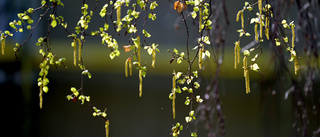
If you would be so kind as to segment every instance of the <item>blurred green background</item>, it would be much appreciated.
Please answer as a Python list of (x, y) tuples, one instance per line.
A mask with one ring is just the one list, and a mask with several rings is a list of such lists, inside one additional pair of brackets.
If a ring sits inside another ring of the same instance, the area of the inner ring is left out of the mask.
[[(146, 30), (153, 36), (147, 40), (149, 44), (153, 42), (159, 44), (160, 53), (157, 53), (156, 68), (151, 68), (151, 57), (144, 51), (142, 55), (142, 62), (146, 62), (148, 67), (147, 76), (143, 80), (143, 93), (142, 98), (138, 97), (139, 84), (137, 71), (133, 70), (133, 76), (126, 78), (124, 74), (124, 63), (126, 58), (131, 55), (120, 48), (121, 55), (113, 60), (109, 58), (110, 50), (101, 44), (101, 40), (97, 37), (88, 37), (82, 51), (82, 56), (86, 67), (93, 74), (91, 79), (84, 78), (84, 95), (91, 95), (91, 104), (101, 109), (107, 108), (107, 117), (110, 121), (110, 137), (117, 137), (135, 136), (144, 137), (159, 137), (170, 136), (172, 126), (177, 122), (184, 123), (184, 118), (188, 113), (189, 107), (184, 105), (185, 94), (177, 95), (176, 120), (172, 119), (171, 101), (168, 97), (171, 90), (172, 70), (186, 72), (186, 62), (179, 66), (175, 63), (169, 64), (172, 55), (166, 50), (176, 48), (185, 53), (186, 33), (178, 13), (173, 10), (173, 1), (157, 0), (159, 5), (155, 11), (157, 15), (156, 21), (147, 21)], [(17, 60), (12, 50), (14, 42), (23, 42), (29, 34), (15, 34), (14, 39), (8, 37), (5, 55), (0, 55), (0, 82), (2, 94), (3, 120), (7, 130), (2, 133), (17, 136), (61, 137), (80, 136), (105, 136), (104, 122), (101, 118), (93, 117), (91, 109), (85, 104), (81, 106), (79, 101), (75, 102), (66, 100), (66, 95), (71, 94), (70, 87), (80, 87), (81, 71), (78, 67), (73, 67), (73, 49), (70, 44), (72, 42), (70, 38), (65, 38), (68, 34), (60, 27), (51, 30), (52, 42), (52, 52), (58, 56), (67, 58), (66, 64), (67, 68), (50, 66), (49, 75), (49, 92), (43, 95), (44, 99), (43, 110), (38, 109), (38, 98), (39, 90), (36, 84), (41, 56), (38, 52), (39, 48), (34, 45), (37, 37), (46, 36), (46, 21), (44, 20), (30, 41), (19, 51)], [(245, 86), (242, 69), (233, 70), (233, 44), (238, 38), (237, 30), (241, 25), (235, 22), (236, 13), (243, 7), (244, 0), (227, 1), (228, 17), (231, 22), (226, 31), (225, 55), (221, 69), (220, 88), (222, 108), (225, 119), (226, 137), (232, 137), (236, 136), (257, 137), (294, 136), (293, 119), (293, 112), (290, 99), (284, 100), (283, 94), (289, 87), (285, 80), (280, 83), (281, 87), (269, 87), (273, 94), (269, 93), (265, 95), (261, 90), (260, 78), (257, 73), (251, 72), (251, 94), (245, 94)], [(27, 2), (23, 0), (2, 0), (0, 4), (1, 30), (7, 29), (8, 23), (16, 18), (16, 14), (25, 10), (29, 7), (38, 7), (40, 2), (33, 0)], [(63, 0), (65, 8), (58, 7), (58, 14), (63, 15), (70, 31), (72, 31), (81, 15), (81, 1)], [(268, 75), (273, 68), (270, 64), (269, 51), (265, 50), (258, 63), (263, 74)], [(104, 24), (96, 11), (88, 32), (96, 29)], [(190, 29), (190, 45), (196, 46), (197, 29)], [(128, 37), (117, 40), (120, 46), (128, 44)], [(189, 131), (183, 130), (180, 136), (189, 136)], [(241, 43), (248, 44), (251, 39), (244, 39)], [(88, 1), (89, 7), (93, 8), (94, 2)], [(197, 28), (189, 21), (189, 28)], [(100, 1), (99, 9), (104, 5), (104, 1)], [(206, 136), (205, 133), (199, 132), (198, 136)], [(197, 91), (197, 94), (203, 94), (203, 91)], [(180, 29), (174, 29), (180, 24)]]

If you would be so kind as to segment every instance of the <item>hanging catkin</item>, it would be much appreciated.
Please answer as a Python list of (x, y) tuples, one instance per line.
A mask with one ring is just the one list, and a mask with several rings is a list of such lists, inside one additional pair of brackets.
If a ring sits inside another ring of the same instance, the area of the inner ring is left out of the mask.
[(117, 26), (119, 30), (121, 27), (121, 23), (120, 25), (121, 19), (121, 5), (119, 5), (116, 10), (118, 11), (116, 11), (117, 17), (117, 22), (118, 26)]
[(105, 125), (106, 137), (109, 137), (109, 121), (108, 119), (105, 123)]
[[(141, 54), (140, 51), (141, 53), (140, 49), (141, 51), (141, 46), (140, 45), (136, 45), (138, 46), (138, 66), (140, 67), (139, 72), (139, 97), (143, 96), (142, 95), (142, 75), (141, 62), (140, 58)], [(140, 42), (140, 39), (138, 36), (139, 40)]]
[(198, 59), (198, 64), (200, 71), (202, 68), (202, 64), (203, 58), (202, 60), (203, 56), (203, 45), (202, 44), (198, 47), (200, 48), (199, 51), (198, 55), (199, 61)]
[(76, 66), (77, 62), (76, 64), (77, 60), (76, 55), (77, 50), (77, 46), (76, 42), (77, 42), (75, 38), (74, 38), (72, 43), (71, 44), (72, 47), (74, 47), (73, 57), (74, 59), (74, 66)]
[(202, 7), (200, 5), (199, 10), (199, 32), (201, 32), (202, 28)]
[(128, 70), (127, 72), (128, 68), (128, 63), (129, 57), (127, 60), (126, 58), (125, 65), (125, 76), (128, 77)]
[(263, 26), (262, 13), (262, 0), (258, 0), (259, 15), (260, 21), (259, 20), (260, 27), (260, 38), (264, 37), (262, 35), (263, 30)]
[(249, 73), (247, 63), (247, 56), (244, 56), (243, 61), (244, 75), (245, 78), (246, 92), (248, 95), (250, 92), (250, 86)]
[(294, 27), (296, 26), (292, 25), (291, 24), (292, 36), (292, 48), (293, 50), (295, 46), (294, 41), (295, 43), (295, 31)]
[(43, 91), (42, 86), (40, 86), (39, 99), (39, 105), (40, 109), (42, 109), (43, 99), (42, 94), (43, 96)]
[(176, 76), (174, 75), (172, 79), (172, 105), (173, 119), (175, 119), (175, 104), (176, 92), (175, 94), (176, 90)]
[(82, 45), (80, 39), (77, 39), (78, 45), (79, 45), (78, 58), (79, 62), (80, 62), (82, 57), (81, 54), (82, 50), (81, 52), (82, 48)]
[(235, 70), (237, 68), (237, 64), (241, 63), (240, 62), (240, 41), (236, 41), (235, 43), (234, 52), (234, 64)]
[(258, 5), (260, 16), (262, 13), (262, 0), (258, 0)]
[(255, 33), (255, 40), (258, 41), (259, 40), (259, 36), (257, 26), (258, 28), (258, 23), (255, 23), (254, 29)]
[(152, 51), (152, 67), (155, 68), (155, 64), (156, 54), (156, 50), (154, 48)]
[(2, 55), (4, 55), (5, 46), (5, 42), (6, 36), (5, 38), (4, 34), (1, 34), (1, 41), (2, 51)]
[(243, 12), (241, 12), (241, 25), (243, 29), (244, 27), (244, 19)]
[(269, 17), (266, 17), (265, 20), (265, 35), (268, 40), (269, 40), (269, 19), (270, 21)]

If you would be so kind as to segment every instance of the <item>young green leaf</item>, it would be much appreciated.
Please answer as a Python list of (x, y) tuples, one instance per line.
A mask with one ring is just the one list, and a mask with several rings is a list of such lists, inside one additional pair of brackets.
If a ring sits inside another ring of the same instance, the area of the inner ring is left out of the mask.
[(52, 20), (51, 25), (52, 28), (55, 28), (57, 24), (57, 22), (54, 18), (54, 20)]
[(150, 36), (151, 38), (151, 34), (149, 33), (144, 29), (143, 28), (142, 32), (144, 35), (144, 36), (149, 38)]

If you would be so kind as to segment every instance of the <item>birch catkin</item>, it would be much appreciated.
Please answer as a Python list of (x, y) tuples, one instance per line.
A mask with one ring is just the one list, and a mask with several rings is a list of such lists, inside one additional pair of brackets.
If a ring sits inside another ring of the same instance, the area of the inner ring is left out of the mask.
[(265, 20), (265, 35), (268, 40), (269, 40), (269, 17), (266, 17)]
[(40, 86), (39, 99), (39, 105), (40, 109), (42, 109), (43, 99), (42, 94), (43, 96), (43, 91), (42, 86)]
[(198, 64), (200, 71), (202, 68), (202, 62), (203, 58), (202, 60), (203, 56), (202, 58), (203, 51), (203, 47), (200, 45), (199, 49), (200, 47), (199, 52), (198, 56), (199, 56)]
[(258, 0), (258, 5), (260, 16), (262, 13), (262, 0)]
[(105, 123), (105, 125), (106, 137), (109, 137), (109, 121), (108, 119)]
[(250, 92), (250, 86), (249, 73), (247, 63), (247, 56), (244, 56), (243, 61), (244, 75), (245, 78), (246, 92), (248, 95)]
[(263, 25), (262, 14), (262, 0), (258, 0), (258, 4), (259, 12), (260, 16), (259, 14), (260, 19), (260, 23), (259, 21), (260, 27), (260, 38), (262, 38)]
[(139, 70), (139, 97), (143, 96), (142, 95), (142, 70)]
[[(142, 70), (140, 67), (139, 72), (139, 97), (143, 96), (142, 95)], [(138, 45), (138, 66), (141, 67), (141, 62), (140, 58), (141, 52), (140, 54), (141, 50), (140, 52), (141, 48), (141, 47), (142, 46)], [(139, 39), (140, 41), (140, 38)]]
[[(292, 23), (290, 23), (291, 28), (292, 32), (292, 51), (294, 51), (295, 43), (294, 45), (295, 39), (295, 30), (294, 29), (295, 25)], [(294, 71), (296, 76), (297, 74), (297, 73), (299, 69), (298, 60), (298, 58), (295, 53), (294, 62)]]
[(243, 12), (241, 12), (241, 23), (243, 29), (244, 27), (244, 19)]
[(73, 55), (74, 59), (74, 66), (76, 66), (76, 62), (77, 62), (76, 56), (77, 48), (76, 39), (73, 39), (73, 42), (71, 44), (72, 47), (74, 47), (74, 51)]
[(129, 63), (129, 75), (132, 76), (132, 67), (131, 58), (130, 56)]
[(236, 69), (237, 68), (237, 64), (240, 63), (240, 41), (236, 41), (235, 43), (234, 52), (234, 68)]
[(238, 12), (236, 16), (236, 22), (240, 21), (239, 20), (239, 17), (242, 12), (242, 10), (238, 11)]
[(2, 55), (4, 55), (5, 45), (5, 40), (6, 36), (5, 38), (4, 34), (1, 34), (1, 41), (2, 51)]
[(235, 44), (234, 51), (234, 67), (236, 70), (237, 66), (237, 46)]
[(199, 12), (199, 32), (201, 32), (202, 26), (201, 28), (202, 24), (202, 7), (200, 5)]
[(128, 59), (130, 58), (126, 59), (125, 64), (125, 76), (128, 77), (128, 70), (127, 72), (128, 68)]
[(152, 54), (152, 67), (155, 68), (155, 63), (156, 55), (156, 51), (157, 50), (153, 49)]
[(294, 62), (294, 70), (296, 76), (299, 69), (298, 61), (297, 57), (295, 57)]
[(263, 23), (261, 19), (260, 24), (260, 37), (262, 40), (263, 34), (262, 36), (263, 32)]
[(239, 65), (240, 61), (240, 48), (241, 50), (240, 45), (240, 40), (237, 45), (237, 62)]
[(128, 65), (129, 67), (129, 73), (131, 77), (132, 73), (132, 68), (131, 57), (130, 57), (126, 59), (125, 64), (125, 76), (128, 77)]
[(82, 57), (81, 54), (82, 50), (81, 52), (82, 48), (81, 44), (82, 46), (80, 39), (77, 39), (77, 40), (79, 47), (79, 52), (78, 50), (79, 54), (78, 52), (78, 59), (80, 63)]
[(254, 29), (255, 33), (255, 40), (258, 41), (259, 40), (259, 36), (257, 26), (258, 28), (258, 23), (255, 23)]
[(294, 27), (296, 26), (292, 25), (291, 24), (292, 36), (292, 48), (293, 50), (295, 46), (294, 41), (295, 43), (295, 32)]
[(117, 22), (118, 26), (116, 27), (121, 28), (121, 23), (120, 25), (121, 19), (121, 6), (122, 5), (118, 6), (116, 10), (117, 10), (116, 15), (117, 13)]
[(175, 119), (175, 104), (176, 92), (175, 94), (176, 88), (176, 76), (174, 75), (172, 79), (172, 105), (173, 119)]

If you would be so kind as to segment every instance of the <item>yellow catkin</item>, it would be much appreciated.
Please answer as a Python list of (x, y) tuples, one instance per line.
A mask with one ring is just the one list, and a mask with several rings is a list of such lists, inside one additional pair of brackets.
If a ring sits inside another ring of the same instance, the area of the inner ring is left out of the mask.
[(175, 105), (176, 91), (175, 93), (176, 89), (176, 80), (175, 76), (173, 76), (172, 81), (172, 87), (173, 85), (172, 90), (172, 105), (173, 119), (175, 119)]
[(109, 121), (108, 119), (105, 123), (105, 125), (106, 137), (109, 137)]
[(77, 41), (79, 46), (79, 50), (78, 53), (79, 51), (78, 56), (78, 60), (81, 61), (82, 55), (81, 57), (82, 51), (81, 52), (82, 48), (81, 44), (82, 46), (80, 39), (77, 39)]
[(240, 42), (238, 41), (236, 41), (234, 49), (234, 68), (236, 69), (237, 68), (237, 64), (240, 63), (240, 44), (239, 46)]
[(247, 74), (245, 78), (246, 84), (246, 93), (249, 94), (250, 92), (250, 85), (249, 72), (247, 68), (246, 73)]
[(129, 57), (127, 60), (126, 58), (125, 65), (125, 76), (128, 77), (128, 70), (127, 72), (128, 68), (128, 63)]
[(200, 5), (199, 12), (199, 32), (201, 32), (201, 31), (202, 27), (201, 29), (202, 23), (202, 7)]
[(132, 68), (131, 57), (130, 57), (126, 59), (125, 64), (125, 76), (128, 77), (128, 65), (129, 67), (129, 73), (131, 77), (132, 73)]
[(255, 33), (255, 40), (258, 41), (259, 40), (259, 36), (257, 26), (258, 28), (258, 23), (255, 23), (254, 29)]
[(129, 75), (132, 76), (132, 67), (131, 58), (130, 56), (129, 65)]
[(119, 23), (121, 20), (121, 6), (122, 5), (118, 6), (116, 10), (117, 10), (116, 14), (117, 12), (117, 18), (118, 28), (121, 28), (121, 24)]
[(155, 65), (156, 53), (155, 49), (153, 49), (152, 54), (152, 67), (155, 68)]
[(236, 70), (237, 66), (237, 46), (235, 44), (234, 51), (234, 67)]
[(258, 5), (260, 16), (262, 13), (262, 0), (258, 0)]
[(239, 21), (239, 17), (242, 12), (242, 10), (238, 11), (238, 12), (236, 16), (236, 21), (238, 22)]
[(299, 69), (298, 61), (297, 57), (295, 57), (294, 62), (294, 68), (295, 74), (296, 76)]
[(241, 12), (241, 25), (243, 29), (244, 27), (244, 21), (243, 12)]
[(3, 34), (1, 34), (1, 41), (2, 51), (2, 55), (4, 55), (5, 45), (5, 38)]
[(262, 36), (263, 32), (263, 24), (261, 20), (260, 22), (260, 37), (262, 40), (263, 34)]
[(260, 18), (260, 38), (264, 37), (262, 35), (263, 28), (262, 19), (261, 20), (262, 16), (261, 18), (262, 12), (262, 0), (258, 0), (258, 5), (260, 16), (259, 14)]
[(294, 41), (295, 43), (295, 32), (294, 27), (295, 26), (291, 25), (292, 35), (292, 48), (293, 50), (295, 46)]
[[(294, 50), (295, 44), (294, 45), (295, 39), (295, 33), (294, 26), (295, 28), (294, 24), (291, 25), (292, 35), (292, 50)], [(298, 71), (299, 70), (298, 59), (297, 58), (299, 57), (295, 56), (294, 61), (294, 71), (296, 76)]]
[[(139, 69), (139, 95), (141, 98), (142, 94), (142, 69)], [(138, 66), (141, 67), (141, 62), (140, 58), (141, 52), (140, 54), (141, 47), (142, 46), (138, 45)]]
[(269, 40), (269, 17), (266, 17), (265, 20), (265, 35), (268, 40)]
[(244, 73), (244, 77), (246, 77), (247, 73), (246, 75), (247, 63), (247, 56), (244, 56), (243, 61), (243, 65)]
[(42, 86), (40, 86), (39, 99), (39, 105), (40, 109), (42, 109), (43, 99), (42, 94), (43, 96), (43, 93)]
[(269, 31), (270, 18), (271, 17), (267, 17), (267, 27)]
[(246, 93), (249, 94), (250, 92), (250, 86), (249, 73), (247, 63), (247, 56), (244, 56), (243, 61), (244, 75), (245, 79)]
[(202, 68), (202, 60), (203, 48), (204, 47), (200, 46), (199, 53), (198, 54), (199, 58), (198, 63), (200, 71)]
[(75, 38), (71, 44), (73, 48), (74, 46), (74, 51), (73, 55), (74, 59), (74, 66), (76, 66), (77, 62), (76, 56), (77, 48), (76, 40)]
[(237, 48), (237, 62), (239, 65), (240, 61), (240, 41), (238, 41)]
[(139, 70), (139, 97), (143, 96), (142, 95), (142, 70)]

